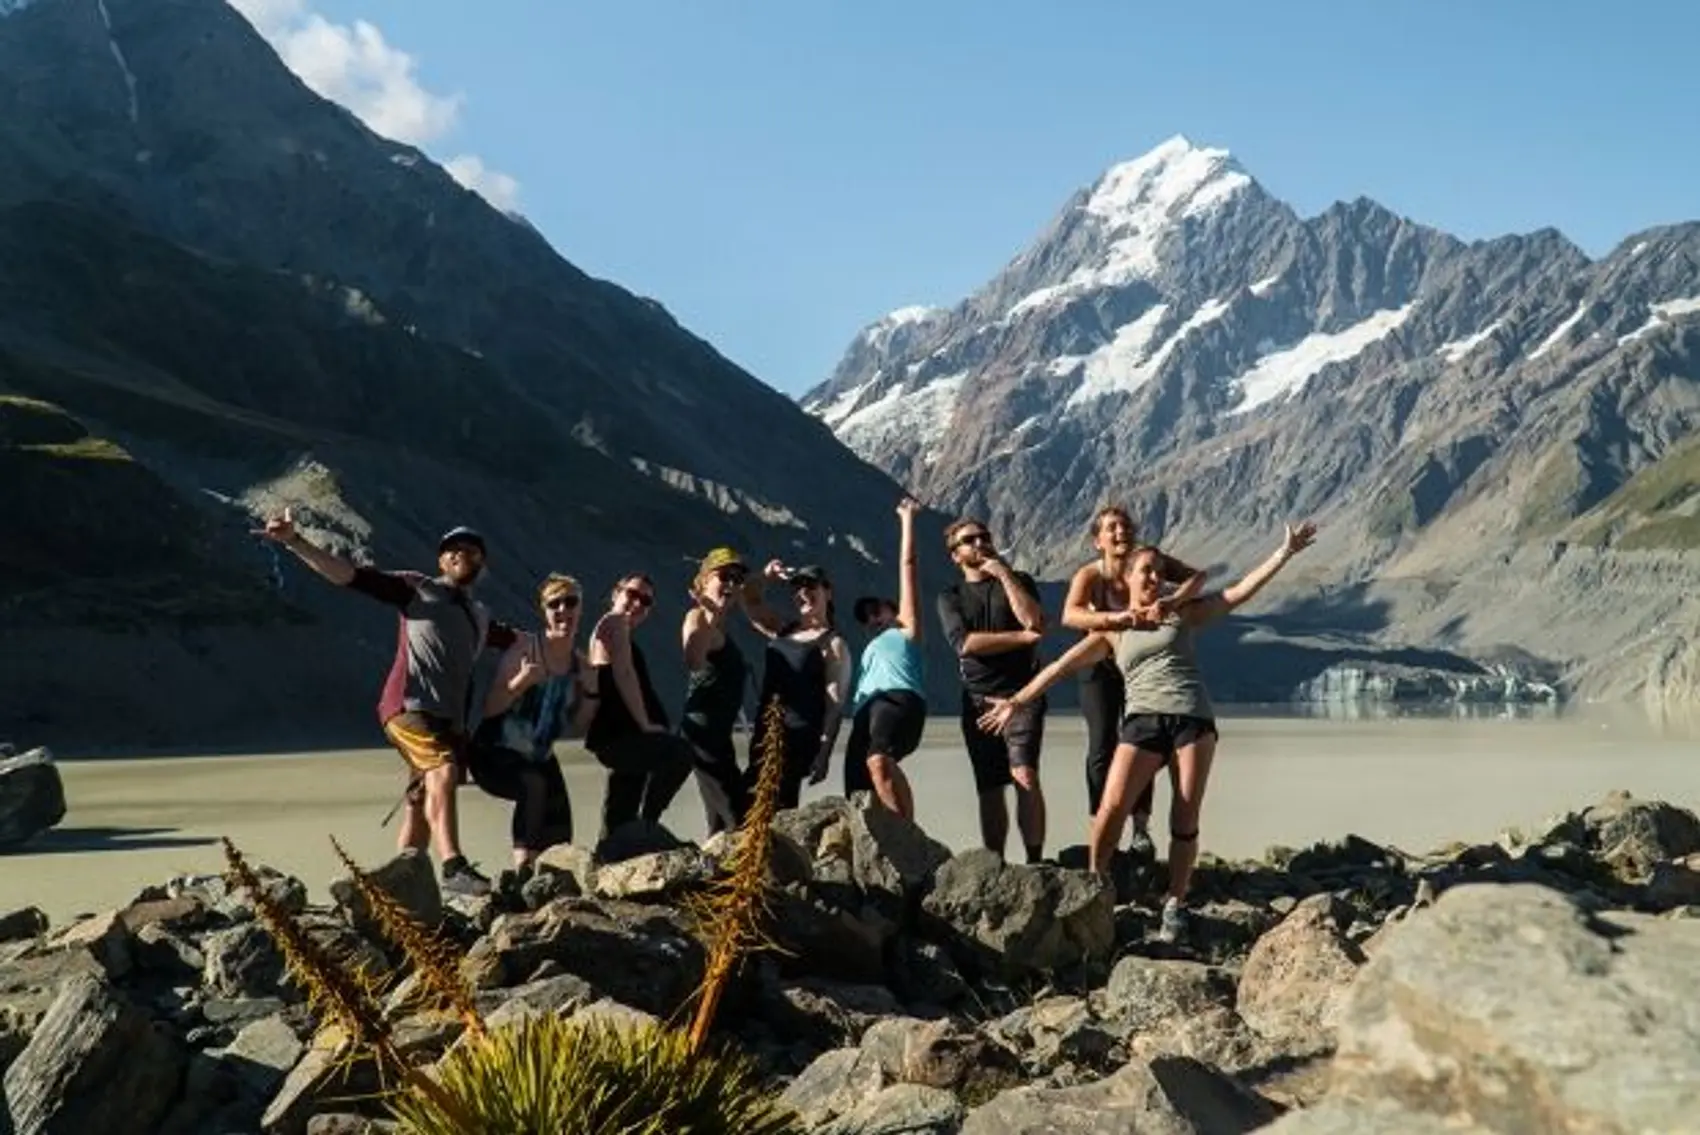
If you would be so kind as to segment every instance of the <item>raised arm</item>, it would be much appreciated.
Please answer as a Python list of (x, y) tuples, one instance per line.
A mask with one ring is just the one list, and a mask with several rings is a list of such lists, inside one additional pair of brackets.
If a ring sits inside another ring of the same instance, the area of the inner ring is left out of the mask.
[(1296, 527), (1289, 523), (1281, 546), (1259, 566), (1220, 593), (1196, 600), (1181, 609), (1190, 623), (1199, 624), (1221, 617), (1252, 599), (1295, 556), (1314, 542), (1316, 531), (1315, 523), (1306, 520)]
[(1036, 585), (1028, 574), (1016, 572), (1001, 560), (992, 559), (987, 562), (985, 570), (1001, 583), (1012, 611), (1025, 630), (1042, 635), (1045, 629), (1045, 617), (1038, 595)]
[(1006, 699), (990, 698), (991, 707), (979, 720), (981, 727), (989, 732), (999, 732), (1017, 709), (1036, 700), (1064, 677), (1085, 669), (1112, 655), (1114, 650), (1113, 632), (1090, 632), (1057, 659), (1040, 670), (1026, 685)]
[(598, 622), (593, 639), (600, 646), (610, 665), (618, 693), (634, 721), (645, 731), (656, 731), (660, 728), (650, 723), (641, 688), (632, 659), (629, 622), (618, 614), (607, 614)]
[(533, 657), (533, 641), (527, 635), (510, 645), (499, 660), (484, 703), (483, 716), (489, 719), (507, 711), (529, 687), (542, 677), (543, 669)]
[(831, 757), (842, 722), (844, 710), (850, 695), (851, 668), (849, 652), (841, 635), (834, 634), (825, 649), (827, 697), (826, 702), (826, 717), (823, 724), (820, 746), (810, 772), (810, 784), (817, 784), (824, 780), (829, 770)]
[(1193, 567), (1165, 553), (1162, 557), (1163, 578), (1167, 582), (1179, 585), (1175, 592), (1165, 598), (1165, 605), (1172, 610), (1193, 600), (1202, 593), (1207, 577), (1207, 572)]
[(898, 621), (904, 635), (916, 644), (923, 640), (923, 623), (919, 613), (919, 592), (918, 559), (914, 546), (913, 531), (914, 516), (920, 509), (919, 502), (907, 497), (897, 507), (900, 525), (900, 560)]
[(782, 562), (776, 559), (769, 561), (761, 575), (751, 576), (744, 585), (742, 606), (753, 627), (765, 637), (774, 638), (782, 632), (784, 621), (766, 602), (764, 594), (765, 582), (769, 579), (779, 579), (784, 570)]
[(338, 586), (348, 586), (356, 580), (357, 566), (343, 557), (317, 547), (300, 534), (295, 527), (291, 508), (285, 507), (281, 516), (268, 520), (262, 528), (253, 530), (253, 534), (261, 536), (288, 549), (317, 574)]

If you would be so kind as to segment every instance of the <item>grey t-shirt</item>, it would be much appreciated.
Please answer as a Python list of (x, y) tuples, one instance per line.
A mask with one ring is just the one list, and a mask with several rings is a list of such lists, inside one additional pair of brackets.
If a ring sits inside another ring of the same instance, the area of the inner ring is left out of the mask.
[(1195, 654), (1196, 628), (1172, 615), (1161, 625), (1150, 630), (1129, 629), (1119, 632), (1116, 639), (1115, 660), (1125, 686), (1124, 715), (1159, 714), (1212, 718), (1214, 711)]

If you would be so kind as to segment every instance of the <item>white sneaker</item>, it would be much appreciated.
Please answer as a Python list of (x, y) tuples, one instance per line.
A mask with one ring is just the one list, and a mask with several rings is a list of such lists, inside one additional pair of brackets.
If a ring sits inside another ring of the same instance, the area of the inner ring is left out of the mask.
[(1185, 936), (1188, 924), (1188, 915), (1180, 900), (1170, 897), (1165, 902), (1161, 912), (1159, 928), (1157, 934), (1157, 941), (1167, 944), (1176, 943)]

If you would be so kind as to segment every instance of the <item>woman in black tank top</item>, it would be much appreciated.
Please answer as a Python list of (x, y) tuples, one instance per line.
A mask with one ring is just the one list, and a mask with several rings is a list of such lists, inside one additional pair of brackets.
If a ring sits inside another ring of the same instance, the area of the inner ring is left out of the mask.
[(756, 595), (745, 602), (750, 621), (767, 640), (757, 723), (752, 735), (747, 783), (751, 792), (760, 772), (761, 752), (768, 739), (766, 706), (777, 699), (783, 713), (781, 728), (784, 752), (779, 805), (782, 809), (797, 808), (803, 783), (817, 784), (825, 779), (848, 698), (851, 677), (848, 650), (833, 624), (834, 609), (830, 581), (822, 568), (812, 566), (791, 570), (775, 559), (763, 571), (766, 579), (786, 582), (791, 587), (798, 612), (795, 620), (783, 621)]
[[(1119, 505), (1102, 507), (1092, 520), (1091, 536), (1100, 559), (1079, 568), (1071, 580), (1063, 611), (1063, 624), (1087, 633), (1098, 630), (1118, 630), (1130, 624), (1129, 595), (1124, 577), (1136, 542), (1136, 529), (1129, 513)], [(1117, 742), (1124, 706), (1123, 681), (1111, 658), (1085, 669), (1080, 676), (1080, 702), (1087, 729), (1086, 776), (1089, 813), (1097, 814)], [(1201, 593), (1206, 574), (1164, 554), (1162, 568), (1164, 580), (1181, 586), (1163, 601), (1174, 606)], [(1154, 781), (1141, 794), (1133, 807), (1131, 849), (1141, 855), (1154, 854), (1155, 849), (1148, 831), (1154, 800)]]
[(633, 574), (621, 579), (614, 589), (609, 609), (593, 630), (588, 656), (597, 681), (597, 709), (586, 733), (586, 746), (610, 772), (603, 808), (600, 838), (604, 840), (621, 826), (637, 818), (656, 824), (691, 771), (690, 744), (669, 731), (665, 710), (650, 681), (646, 661), (633, 636), (654, 605), (654, 585), (647, 575)]
[(735, 724), (742, 709), (747, 666), (742, 652), (725, 626), (732, 610), (740, 605), (748, 571), (740, 556), (730, 548), (716, 548), (702, 560), (691, 588), (693, 605), (684, 617), (681, 636), (688, 681), (680, 732), (694, 747), (695, 769), (710, 835), (739, 826), (745, 814), (747, 798), (744, 770), (738, 764), (733, 737)]

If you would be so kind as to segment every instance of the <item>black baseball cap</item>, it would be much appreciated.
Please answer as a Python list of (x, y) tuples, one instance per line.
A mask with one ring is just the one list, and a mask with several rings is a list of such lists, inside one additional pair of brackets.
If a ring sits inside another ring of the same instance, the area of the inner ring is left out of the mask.
[(440, 538), (438, 548), (440, 554), (454, 544), (469, 544), (475, 546), (481, 554), (488, 554), (484, 538), (480, 533), (470, 527), (458, 526), (447, 532)]
[(787, 580), (793, 587), (811, 585), (830, 585), (830, 580), (824, 568), (818, 565), (804, 565), (793, 570)]

